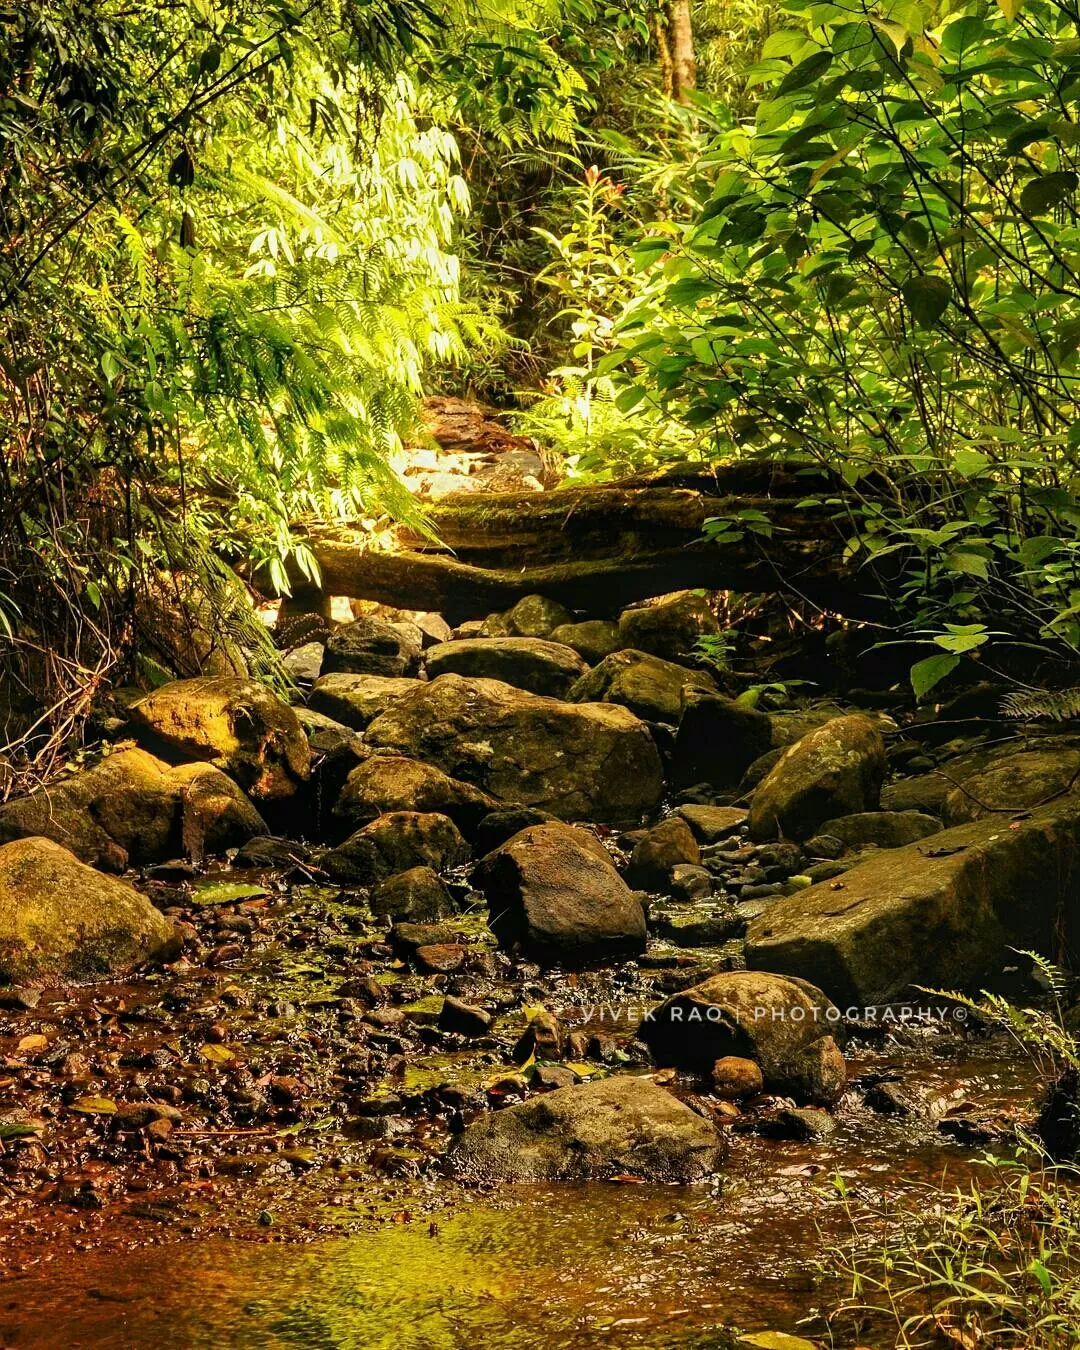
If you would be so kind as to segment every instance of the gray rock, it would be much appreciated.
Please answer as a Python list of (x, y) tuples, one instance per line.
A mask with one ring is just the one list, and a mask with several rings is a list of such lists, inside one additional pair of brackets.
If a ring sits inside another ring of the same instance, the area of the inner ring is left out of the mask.
[(324, 645), (320, 642), (309, 642), (293, 649), (282, 657), (282, 665), (291, 679), (301, 686), (311, 686), (320, 677), (324, 653)]
[(840, 883), (828, 881), (779, 899), (748, 929), (747, 960), (752, 966), (811, 979), (844, 1005), (875, 1005), (906, 997), (914, 987), (963, 988), (980, 983), (1010, 961), (1009, 947), (1034, 948), (1052, 956), (1062, 948), (1076, 951), (1080, 933), (1075, 897), (1076, 876), (1080, 875), (1080, 803), (1074, 794), (1011, 823), (998, 815), (947, 830), (917, 844), (878, 852), (847, 870)]
[(438, 1024), (440, 1030), (470, 1037), (483, 1036), (490, 1031), (493, 1019), (489, 1013), (482, 1009), (472, 1006), (453, 996), (446, 996), (440, 1014)]
[(675, 867), (680, 864), (699, 864), (701, 859), (699, 847), (688, 824), (679, 816), (672, 816), (651, 829), (635, 847), (632, 853), (627, 878), (630, 885), (638, 889), (649, 891), (664, 890), (669, 884)]
[(327, 640), (323, 663), (324, 672), (342, 672), (396, 677), (416, 675), (420, 668), (421, 656), (419, 647), (404, 637), (392, 624), (373, 617), (362, 617), (334, 631)]
[(716, 1173), (726, 1154), (725, 1141), (715, 1127), (648, 1079), (623, 1076), (562, 1088), (476, 1120), (459, 1138), (450, 1155), (456, 1173), (469, 1177), (514, 1182), (589, 1181), (630, 1174), (647, 1181), (689, 1183)]
[(677, 808), (675, 814), (686, 821), (698, 842), (703, 845), (711, 845), (736, 835), (748, 819), (748, 810), (739, 807), (686, 804)]
[(352, 769), (333, 808), (334, 819), (347, 829), (354, 830), (384, 814), (396, 811), (436, 812), (449, 817), (464, 834), (471, 835), (482, 819), (498, 807), (498, 801), (471, 785), (458, 781), (434, 766), (401, 756), (373, 755)]
[(529, 637), (508, 637), (453, 641), (432, 647), (427, 654), (427, 669), (430, 679), (449, 673), (465, 676), (495, 679), (536, 694), (563, 698), (585, 672), (584, 662), (574, 650), (557, 643)]
[(825, 821), (820, 828), (823, 835), (839, 839), (846, 849), (872, 845), (882, 848), (895, 848), (916, 842), (940, 831), (942, 827), (938, 819), (916, 811), (895, 812), (879, 811), (848, 815)]

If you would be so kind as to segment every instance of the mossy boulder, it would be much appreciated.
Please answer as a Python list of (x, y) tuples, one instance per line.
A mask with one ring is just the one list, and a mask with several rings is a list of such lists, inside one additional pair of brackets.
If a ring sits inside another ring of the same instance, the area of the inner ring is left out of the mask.
[(846, 850), (870, 845), (881, 848), (893, 848), (902, 847), (939, 832), (942, 827), (939, 819), (917, 811), (873, 811), (847, 815), (826, 820), (817, 833), (838, 839)]
[(649, 1045), (658, 1063), (710, 1072), (716, 1061), (728, 1055), (755, 1061), (761, 1069), (767, 1089), (829, 1104), (842, 1091), (842, 1057), (840, 1082), (836, 1070), (836, 1036), (841, 1034), (841, 1013), (821, 989), (806, 982), (770, 972), (755, 970), (720, 973), (670, 997), (645, 1016), (638, 1036)]
[(977, 986), (1016, 958), (1009, 948), (1038, 949), (1056, 960), (1075, 963), (1080, 950), (1080, 920), (1075, 899), (1080, 881), (1080, 800), (1074, 794), (1017, 820), (993, 816), (949, 829), (906, 847), (880, 851), (845, 871), (841, 885), (829, 880), (779, 899), (749, 926), (746, 957), (751, 966), (810, 979), (839, 1002), (859, 1007), (908, 997), (916, 987), (959, 988)]
[(996, 757), (981, 770), (961, 775), (946, 767), (946, 773), (960, 781), (958, 786), (946, 780), (948, 791), (944, 801), (943, 818), (947, 826), (957, 825), (998, 813), (1018, 812), (1049, 803), (1070, 793), (1080, 793), (1080, 748), (1049, 746)]
[(587, 669), (581, 658), (572, 648), (538, 638), (522, 637), (462, 639), (432, 646), (427, 653), (427, 671), (430, 678), (449, 673), (465, 676), (496, 679), (532, 693), (562, 698)]
[(511, 1182), (577, 1182), (607, 1179), (628, 1174), (647, 1182), (687, 1183), (701, 1180), (720, 1169), (726, 1154), (726, 1143), (715, 1126), (647, 1078), (622, 1076), (561, 1088), (475, 1120), (458, 1138), (449, 1156), (457, 1174), (484, 1180)]
[(617, 652), (605, 658), (593, 669), (577, 680), (565, 697), (572, 702), (604, 702), (622, 705), (644, 720), (677, 725), (681, 717), (685, 696), (688, 689), (716, 693), (716, 684), (711, 676), (639, 651), (629, 649)]
[(355, 730), (363, 730), (376, 717), (393, 704), (396, 699), (417, 689), (417, 682), (414, 678), (334, 672), (322, 676), (316, 681), (308, 698), (308, 708)]
[(749, 822), (751, 837), (760, 840), (782, 837), (804, 839), (815, 833), (824, 821), (838, 816), (877, 810), (886, 766), (885, 747), (879, 727), (867, 717), (854, 715), (834, 719), (790, 746), (756, 789), (751, 804)]
[(171, 767), (140, 748), (113, 751), (92, 768), (75, 773), (33, 793), (0, 805), (0, 842), (40, 835), (62, 845), (84, 862), (118, 872), (130, 863), (143, 864), (169, 859), (190, 848), (210, 854), (244, 844), (249, 838), (268, 833), (265, 821), (235, 783), (219, 769), (202, 762)]
[(33, 836), (0, 846), (0, 984), (43, 984), (85, 981), (122, 975), (149, 961), (170, 958), (179, 950), (173, 925), (129, 884), (94, 870), (52, 840)]
[(471, 785), (452, 778), (434, 766), (401, 756), (377, 755), (369, 758), (352, 770), (334, 807), (334, 818), (351, 832), (384, 814), (397, 811), (436, 812), (449, 817), (464, 834), (472, 836), (481, 820), (500, 805), (495, 799)]
[(331, 879), (343, 885), (372, 885), (402, 871), (421, 866), (440, 871), (462, 865), (469, 860), (471, 853), (468, 845), (450, 819), (441, 814), (410, 811), (398, 811), (381, 816), (355, 833), (323, 857), (322, 866)]
[(645, 605), (624, 610), (619, 617), (621, 645), (665, 658), (675, 660), (688, 656), (692, 652), (699, 637), (719, 633), (719, 625), (705, 597), (693, 591), (683, 591), (660, 597)]
[(647, 727), (626, 709), (610, 704), (572, 704), (531, 694), (499, 681), (444, 675), (398, 700), (369, 726), (365, 739), (370, 746), (395, 749), (430, 764), (511, 804), (536, 806), (562, 818), (617, 823), (635, 821), (658, 804), (663, 786), (659, 753)]
[(671, 762), (671, 778), (678, 788), (705, 782), (720, 787), (733, 787), (739, 783), (749, 766), (773, 749), (772, 722), (767, 714), (715, 693), (689, 688), (684, 693), (684, 703)]
[(177, 681), (163, 685), (132, 706), (129, 714), (139, 739), (168, 759), (209, 761), (229, 774), (254, 798), (270, 800), (290, 797), (310, 775), (310, 752), (308, 740), (294, 710), (266, 686), (248, 678), (217, 676)]
[(550, 640), (569, 646), (578, 653), (587, 664), (594, 665), (621, 648), (622, 642), (618, 624), (609, 620), (586, 620), (579, 622), (562, 624), (550, 632)]
[(391, 876), (374, 888), (370, 898), (370, 908), (375, 915), (387, 918), (394, 922), (431, 923), (447, 918), (454, 912), (451, 896), (445, 884), (434, 870), (427, 866), (416, 866)]
[(557, 627), (572, 622), (574, 616), (565, 606), (542, 595), (531, 595), (523, 598), (503, 615), (508, 635), (531, 638), (545, 638)]

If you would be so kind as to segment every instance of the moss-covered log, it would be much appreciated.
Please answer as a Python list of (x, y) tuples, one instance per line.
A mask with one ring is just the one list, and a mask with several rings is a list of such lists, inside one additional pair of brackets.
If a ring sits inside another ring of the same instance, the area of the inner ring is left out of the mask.
[[(807, 496), (831, 486), (821, 475), (810, 477), (786, 465), (755, 464), (708, 471), (690, 467), (655, 478), (564, 488), (543, 493), (457, 494), (435, 503), (429, 517), (439, 543), (399, 529), (394, 549), (378, 548), (363, 532), (327, 527), (310, 527), (306, 538), (321, 568), (323, 592), (379, 601), (405, 608), (439, 610), (455, 620), (510, 606), (524, 595), (539, 592), (590, 613), (607, 614), (625, 604), (670, 590), (693, 586), (759, 593), (789, 586), (819, 604), (854, 615), (875, 612), (866, 579), (850, 573), (842, 563), (843, 526), (833, 507), (804, 505)], [(771, 535), (735, 528), (740, 537), (719, 544), (702, 538), (706, 519), (759, 511), (770, 521)]]

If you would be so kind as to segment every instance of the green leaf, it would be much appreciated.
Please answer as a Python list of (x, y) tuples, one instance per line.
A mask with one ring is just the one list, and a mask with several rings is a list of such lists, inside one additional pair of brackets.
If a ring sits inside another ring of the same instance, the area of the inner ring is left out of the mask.
[(198, 884), (194, 889), (192, 896), (192, 904), (202, 907), (230, 903), (238, 901), (265, 897), (268, 893), (264, 886), (248, 883), (207, 882)]
[(738, 1346), (751, 1347), (755, 1350), (818, 1350), (817, 1343), (789, 1333), (767, 1330), (760, 1332), (742, 1335), (738, 1339)]
[(1037, 215), (1052, 209), (1064, 202), (1075, 190), (1079, 181), (1076, 173), (1069, 170), (1041, 175), (1028, 181), (1021, 192), (1020, 201), (1021, 208), (1028, 214)]
[(916, 700), (920, 700), (942, 680), (954, 671), (960, 660), (959, 655), (943, 652), (926, 658), (914, 664), (910, 669), (909, 676)]
[(944, 314), (952, 297), (951, 283), (944, 277), (926, 274), (911, 278), (902, 288), (902, 294), (918, 326), (925, 329), (932, 328)]
[(981, 452), (966, 448), (957, 451), (953, 458), (953, 468), (964, 477), (973, 477), (984, 471), (991, 462), (988, 456)]
[(792, 68), (781, 82), (776, 91), (777, 98), (803, 88), (819, 78), (832, 63), (832, 54), (827, 51), (819, 51), (809, 56)]

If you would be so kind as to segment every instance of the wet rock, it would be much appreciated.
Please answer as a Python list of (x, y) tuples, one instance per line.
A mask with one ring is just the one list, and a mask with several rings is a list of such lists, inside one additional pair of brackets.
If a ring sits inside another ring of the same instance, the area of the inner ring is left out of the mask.
[(895, 812), (917, 811), (939, 817), (943, 814), (946, 799), (953, 785), (937, 772), (900, 779), (884, 787), (881, 794), (881, 805), (883, 809)]
[(442, 814), (401, 811), (382, 816), (353, 834), (342, 844), (324, 856), (322, 866), (330, 877), (341, 884), (371, 885), (396, 873), (418, 866), (427, 866), (439, 871), (464, 864), (470, 857), (469, 847), (451, 820)]
[(310, 850), (303, 845), (289, 839), (273, 836), (259, 836), (250, 840), (238, 850), (233, 860), (234, 867), (264, 869), (293, 867), (310, 861)]
[(362, 617), (335, 630), (327, 640), (323, 663), (324, 673), (341, 672), (391, 677), (414, 676), (420, 671), (421, 651), (388, 622), (372, 617)]
[(508, 635), (530, 638), (546, 638), (555, 628), (573, 622), (573, 614), (558, 602), (539, 595), (525, 596), (503, 615)]
[(575, 651), (559, 644), (530, 636), (453, 641), (430, 648), (427, 654), (427, 670), (431, 680), (448, 673), (469, 677), (494, 679), (535, 694), (563, 698), (585, 672), (585, 664)]
[(648, 1181), (685, 1183), (699, 1180), (717, 1171), (725, 1155), (724, 1140), (714, 1126), (646, 1078), (615, 1077), (552, 1091), (473, 1122), (458, 1139), (450, 1155), (455, 1171), (463, 1176), (515, 1182), (600, 1180), (627, 1173)]
[(785, 1108), (757, 1123), (757, 1132), (766, 1138), (791, 1140), (803, 1142), (828, 1136), (835, 1133), (837, 1127), (834, 1119), (827, 1111), (812, 1107), (800, 1108)]
[(489, 1013), (482, 1009), (472, 1006), (453, 996), (448, 996), (444, 1001), (439, 1017), (438, 1025), (441, 1030), (470, 1037), (483, 1036), (490, 1031), (493, 1019)]
[(564, 1033), (558, 1019), (545, 1009), (541, 1008), (532, 1015), (525, 1031), (515, 1044), (511, 1055), (516, 1063), (523, 1064), (533, 1057), (539, 1060), (560, 1060), (564, 1055)]
[(1069, 796), (1059, 803), (1032, 812), (1029, 818), (1008, 823), (997, 816), (950, 829), (917, 844), (877, 853), (846, 871), (841, 880), (824, 882), (777, 900), (748, 930), (747, 957), (749, 965), (811, 979), (844, 1004), (870, 1006), (902, 998), (913, 986), (960, 988), (979, 983), (1009, 962), (1007, 947), (1035, 948), (1051, 954), (1064, 946), (1076, 951), (1080, 928), (1072, 898), (1080, 868), (1080, 802)]
[[(761, 1068), (767, 1089), (814, 1101), (831, 1101), (830, 1092), (836, 1088), (833, 1032), (841, 1025), (838, 1011), (820, 989), (801, 981), (761, 971), (733, 971), (713, 976), (670, 997), (640, 1024), (639, 1038), (650, 1046), (657, 1062), (708, 1071), (717, 1060), (730, 1055), (755, 1061)], [(815, 1064), (823, 1071), (815, 1078)]]
[(699, 864), (701, 855), (697, 842), (687, 823), (679, 816), (671, 816), (656, 826), (634, 847), (626, 880), (632, 887), (643, 890), (662, 890), (668, 886), (675, 866), (682, 864)]
[(708, 869), (699, 865), (683, 863), (673, 866), (668, 884), (670, 893), (674, 898), (689, 901), (699, 900), (713, 894), (713, 878)]
[(693, 913), (661, 916), (656, 920), (657, 935), (675, 945), (685, 947), (720, 946), (743, 931), (746, 923), (730, 909), (706, 913)]
[(430, 923), (449, 917), (453, 912), (453, 904), (449, 891), (436, 872), (427, 866), (417, 866), (392, 876), (375, 887), (370, 898), (370, 906), (373, 914), (396, 921)]
[(282, 666), (293, 681), (301, 687), (311, 687), (320, 676), (324, 655), (324, 645), (320, 642), (309, 642), (293, 649), (282, 658)]
[(267, 687), (254, 680), (224, 675), (177, 681), (159, 687), (133, 705), (129, 713), (140, 739), (169, 758), (207, 761), (224, 770), (255, 798), (272, 800), (291, 796), (310, 775), (310, 751), (308, 741), (294, 711)]
[(962, 786), (952, 786), (945, 799), (943, 816), (946, 826), (958, 825), (1000, 812), (1024, 810), (1047, 803), (1071, 792), (1080, 793), (1080, 749), (1051, 746), (1044, 750), (1035, 750), (996, 757), (984, 770), (960, 777)]
[(644, 720), (675, 725), (679, 722), (686, 693), (689, 689), (716, 693), (716, 684), (711, 676), (636, 650), (621, 650), (603, 659), (593, 670), (582, 675), (566, 695), (568, 701), (578, 703), (604, 702), (622, 705)]
[(550, 639), (568, 646), (577, 652), (588, 665), (595, 665), (622, 647), (618, 624), (608, 620), (587, 620), (582, 622), (561, 624), (550, 632)]
[(361, 730), (404, 695), (415, 691), (419, 682), (413, 678), (334, 672), (320, 677), (314, 686), (308, 700), (309, 708), (355, 730)]
[(602, 845), (588, 832), (557, 823), (527, 828), (483, 859), (474, 872), (473, 884), (485, 894), (491, 914), (491, 925), (503, 948), (519, 948), (528, 954), (575, 964), (600, 956), (640, 950), (645, 946), (645, 920), (641, 905), (618, 874)]
[(445, 675), (404, 697), (369, 725), (366, 739), (370, 745), (394, 748), (429, 763), (508, 802), (539, 807), (564, 818), (617, 822), (635, 819), (658, 803), (662, 786), (659, 753), (646, 727), (628, 711), (615, 705), (572, 705), (520, 691), (502, 682)]
[(885, 746), (879, 729), (869, 718), (856, 715), (834, 719), (788, 748), (754, 793), (749, 820), (751, 836), (756, 839), (771, 839), (780, 836), (799, 839), (812, 835), (826, 821), (840, 815), (876, 810), (885, 770)]
[(700, 845), (710, 845), (728, 839), (737, 834), (748, 819), (748, 810), (739, 807), (687, 804), (677, 807), (675, 814), (686, 821)]
[(881, 848), (895, 848), (916, 842), (940, 831), (941, 821), (917, 811), (891, 812), (887, 810), (854, 814), (828, 820), (820, 827), (822, 834), (838, 839), (845, 848), (856, 848), (871, 845)]
[(209, 853), (222, 852), (268, 830), (265, 821), (236, 784), (224, 773), (208, 764), (190, 764), (171, 767), (139, 748), (113, 752), (95, 766), (0, 806), (0, 843), (29, 836), (44, 836), (70, 850), (82, 861), (117, 871), (130, 863), (147, 864), (176, 857), (187, 842)]
[(531, 826), (552, 822), (558, 819), (550, 813), (531, 807), (505, 807), (493, 811), (482, 819), (475, 833), (475, 849), (481, 856), (492, 851), (518, 833)]
[(719, 625), (704, 597), (690, 590), (661, 597), (647, 605), (624, 610), (619, 616), (619, 628), (622, 645), (668, 659), (676, 660), (691, 653), (699, 636), (719, 633)]
[(714, 1093), (722, 1099), (736, 1101), (762, 1094), (765, 1089), (764, 1077), (758, 1064), (750, 1059), (729, 1055), (716, 1060), (711, 1071), (711, 1080)]
[(423, 944), (415, 949), (414, 956), (421, 969), (433, 974), (451, 974), (460, 970), (464, 964), (467, 953), (465, 946), (455, 943)]
[(671, 778), (678, 787), (705, 782), (716, 786), (733, 787), (739, 783), (749, 765), (771, 748), (772, 729), (768, 715), (718, 695), (689, 691), (686, 696), (671, 763)]
[(536, 1066), (532, 1080), (533, 1089), (543, 1089), (552, 1090), (572, 1086), (577, 1082), (577, 1077), (571, 1068), (560, 1065), (543, 1064)]
[(171, 959), (179, 951), (173, 925), (131, 886), (93, 870), (55, 842), (44, 838), (27, 838), (0, 846), (0, 982), (8, 984), (83, 981), (124, 974), (151, 960)]
[(342, 826), (354, 830), (382, 815), (397, 811), (435, 812), (449, 817), (462, 832), (471, 836), (482, 819), (499, 807), (497, 800), (473, 786), (453, 778), (437, 767), (404, 757), (379, 755), (370, 757), (351, 771), (333, 809), (334, 820)]

